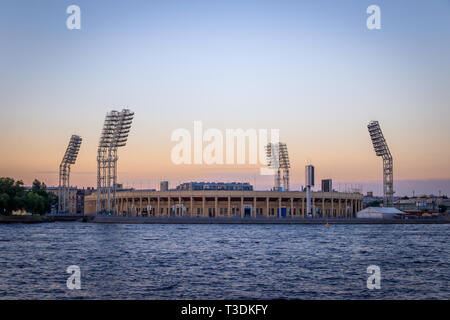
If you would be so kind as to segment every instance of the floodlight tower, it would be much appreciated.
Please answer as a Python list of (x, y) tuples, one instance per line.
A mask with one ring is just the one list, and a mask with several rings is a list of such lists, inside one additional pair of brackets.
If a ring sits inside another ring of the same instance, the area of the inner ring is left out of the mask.
[(289, 191), (289, 173), (290, 163), (288, 154), (287, 145), (284, 143), (279, 143), (279, 148), (280, 164), (280, 168), (282, 168), (283, 172), (283, 185), (284, 191)]
[(67, 148), (63, 158), (60, 164), (59, 171), (59, 176), (58, 199), (58, 213), (63, 213), (67, 212), (67, 205), (68, 189), (70, 186), (70, 169), (72, 164), (75, 164), (82, 140), (80, 136), (76, 135), (72, 135), (70, 139), (69, 144)]
[(311, 187), (314, 186), (314, 166), (312, 165), (307, 165), (305, 168), (305, 182), (307, 194), (307, 216), (312, 215), (311, 195)]
[(376, 155), (382, 157), (383, 161), (383, 190), (384, 196), (383, 203), (385, 207), (393, 207), (393, 197), (394, 193), (393, 186), (393, 159), (383, 134), (378, 122), (379, 121), (371, 121), (368, 125), (368, 129), (373, 145)]
[[(283, 180), (283, 191), (289, 191), (289, 171), (290, 165), (287, 147), (285, 143), (269, 143), (266, 147), (266, 156), (268, 165), (270, 169), (276, 170), (274, 185), (274, 190), (278, 192), (281, 188), (281, 180)], [(281, 178), (281, 171), (283, 171), (283, 175)]]
[(114, 110), (106, 114), (103, 128), (98, 147), (97, 162), (97, 204), (96, 208), (98, 212), (104, 211), (117, 213), (116, 196), (117, 174), (117, 162), (118, 158), (117, 151), (119, 147), (125, 147), (134, 113), (126, 108), (119, 112)]
[(270, 143), (265, 146), (266, 151), (266, 155), (267, 163), (268, 167), (276, 172), (274, 176), (274, 186), (273, 190), (275, 191), (279, 191), (281, 187), (280, 165), (279, 158), (279, 143)]
[(117, 214), (117, 201), (116, 197), (117, 177), (117, 163), (118, 157), (117, 152), (118, 148), (125, 146), (127, 141), (131, 126), (134, 115), (134, 113), (128, 109), (124, 109), (118, 114), (116, 126), (113, 134), (111, 146), (109, 150), (110, 158), (112, 162), (112, 166), (110, 166), (110, 183), (112, 183), (112, 207), (114, 211), (114, 214)]
[(110, 168), (112, 163), (110, 158), (109, 151), (111, 146), (119, 112), (114, 110), (106, 114), (103, 128), (98, 147), (97, 162), (97, 212), (104, 210), (108, 210), (108, 205), (110, 196), (109, 187), (110, 182), (109, 179)]

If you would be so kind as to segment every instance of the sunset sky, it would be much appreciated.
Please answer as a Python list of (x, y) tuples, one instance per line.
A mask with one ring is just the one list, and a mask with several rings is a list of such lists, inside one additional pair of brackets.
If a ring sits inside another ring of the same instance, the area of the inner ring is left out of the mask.
[[(81, 187), (96, 186), (96, 154), (98, 142), (106, 111), (130, 108), (135, 115), (127, 146), (119, 150), (119, 181), (136, 188), (157, 188), (160, 179), (170, 180), (171, 187), (184, 181), (246, 181), (256, 185), (256, 189), (269, 189), (273, 178), (259, 175), (259, 166), (238, 166), (176, 165), (171, 162), (171, 133), (178, 128), (193, 130), (194, 121), (202, 121), (204, 128), (231, 129), (280, 129), (280, 140), (287, 143), (291, 162), (291, 185), (294, 190), (304, 184), (304, 166), (312, 163), (316, 168), (316, 180), (332, 178), (336, 189), (344, 190), (361, 184), (365, 191), (382, 192), (382, 162), (374, 153), (366, 127), (370, 120), (379, 120), (394, 158), (394, 188), (398, 194), (450, 192), (450, 0), (414, 1), (190, 1), (47, 1), (1, 0), (0, 6), (0, 176), (9, 176), (29, 184), (37, 177), (48, 185), (57, 185), (59, 164), (72, 134), (79, 134), (84, 138), (77, 162), (72, 167), (71, 184)], [(81, 9), (81, 30), (68, 30), (66, 7), (76, 3)], [(377, 4), (381, 9), (381, 30), (367, 30), (367, 6)]]

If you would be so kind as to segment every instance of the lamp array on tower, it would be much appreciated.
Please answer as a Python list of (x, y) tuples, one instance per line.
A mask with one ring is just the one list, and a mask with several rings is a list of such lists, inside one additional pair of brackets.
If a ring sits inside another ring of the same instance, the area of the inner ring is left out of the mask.
[[(281, 191), (279, 190), (289, 191), (289, 171), (290, 165), (287, 147), (285, 143), (279, 143), (269, 143), (266, 147), (266, 157), (268, 166), (275, 171), (274, 186), (274, 191)], [(283, 190), (281, 187), (281, 181), (283, 181)], [(282, 170), (282, 176), (280, 175)]]
[(371, 121), (368, 125), (368, 129), (373, 145), (376, 155), (382, 157), (383, 161), (383, 192), (384, 196), (383, 203), (385, 207), (393, 207), (393, 197), (394, 193), (393, 186), (393, 159), (383, 134), (378, 122), (379, 121)]
[(63, 158), (60, 164), (59, 171), (59, 177), (58, 200), (58, 213), (66, 213), (69, 211), (67, 207), (69, 193), (68, 192), (70, 185), (70, 169), (72, 164), (75, 164), (82, 140), (80, 136), (76, 135), (72, 135), (70, 139), (69, 144), (67, 148)]
[(118, 148), (125, 146), (131, 126), (134, 113), (126, 108), (121, 111), (112, 111), (107, 113), (105, 119), (103, 128), (99, 143), (97, 157), (97, 203), (96, 207), (97, 212), (104, 212), (117, 214), (117, 208), (116, 197)]

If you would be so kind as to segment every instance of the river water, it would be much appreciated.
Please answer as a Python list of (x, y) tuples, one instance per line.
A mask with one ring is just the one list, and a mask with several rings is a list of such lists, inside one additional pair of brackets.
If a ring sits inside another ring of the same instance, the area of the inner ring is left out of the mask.
[[(450, 299), (449, 225), (332, 225), (328, 228), (323, 225), (150, 225), (98, 224), (71, 222), (59, 222), (28, 225), (22, 224), (0, 225), (0, 299), (281, 299)], [(68, 290), (66, 283), (69, 275), (66, 268), (75, 264), (81, 269), (81, 290)], [(367, 285), (367, 268), (371, 265), (379, 266), (381, 272), (380, 289), (368, 290)]]

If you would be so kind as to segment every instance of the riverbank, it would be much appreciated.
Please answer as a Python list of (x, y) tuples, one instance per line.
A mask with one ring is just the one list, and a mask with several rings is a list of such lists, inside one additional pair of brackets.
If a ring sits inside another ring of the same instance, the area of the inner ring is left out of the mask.
[(9, 216), (0, 216), (0, 224), (19, 223), (24, 223), (29, 224), (36, 223), (40, 223), (55, 222), (53, 221), (55, 220), (50, 217), (35, 215), (31, 216), (19, 215), (13, 215)]
[(284, 218), (280, 219), (268, 218), (219, 218), (187, 217), (130, 217), (108, 216), (86, 216), (84, 221), (95, 223), (102, 223), (106, 224), (110, 223), (115, 224), (325, 224), (328, 222), (329, 225), (336, 224), (450, 224), (450, 221), (442, 218), (436, 219), (359, 219), (355, 218), (351, 219), (326, 219), (308, 218), (304, 219), (298, 218)]

